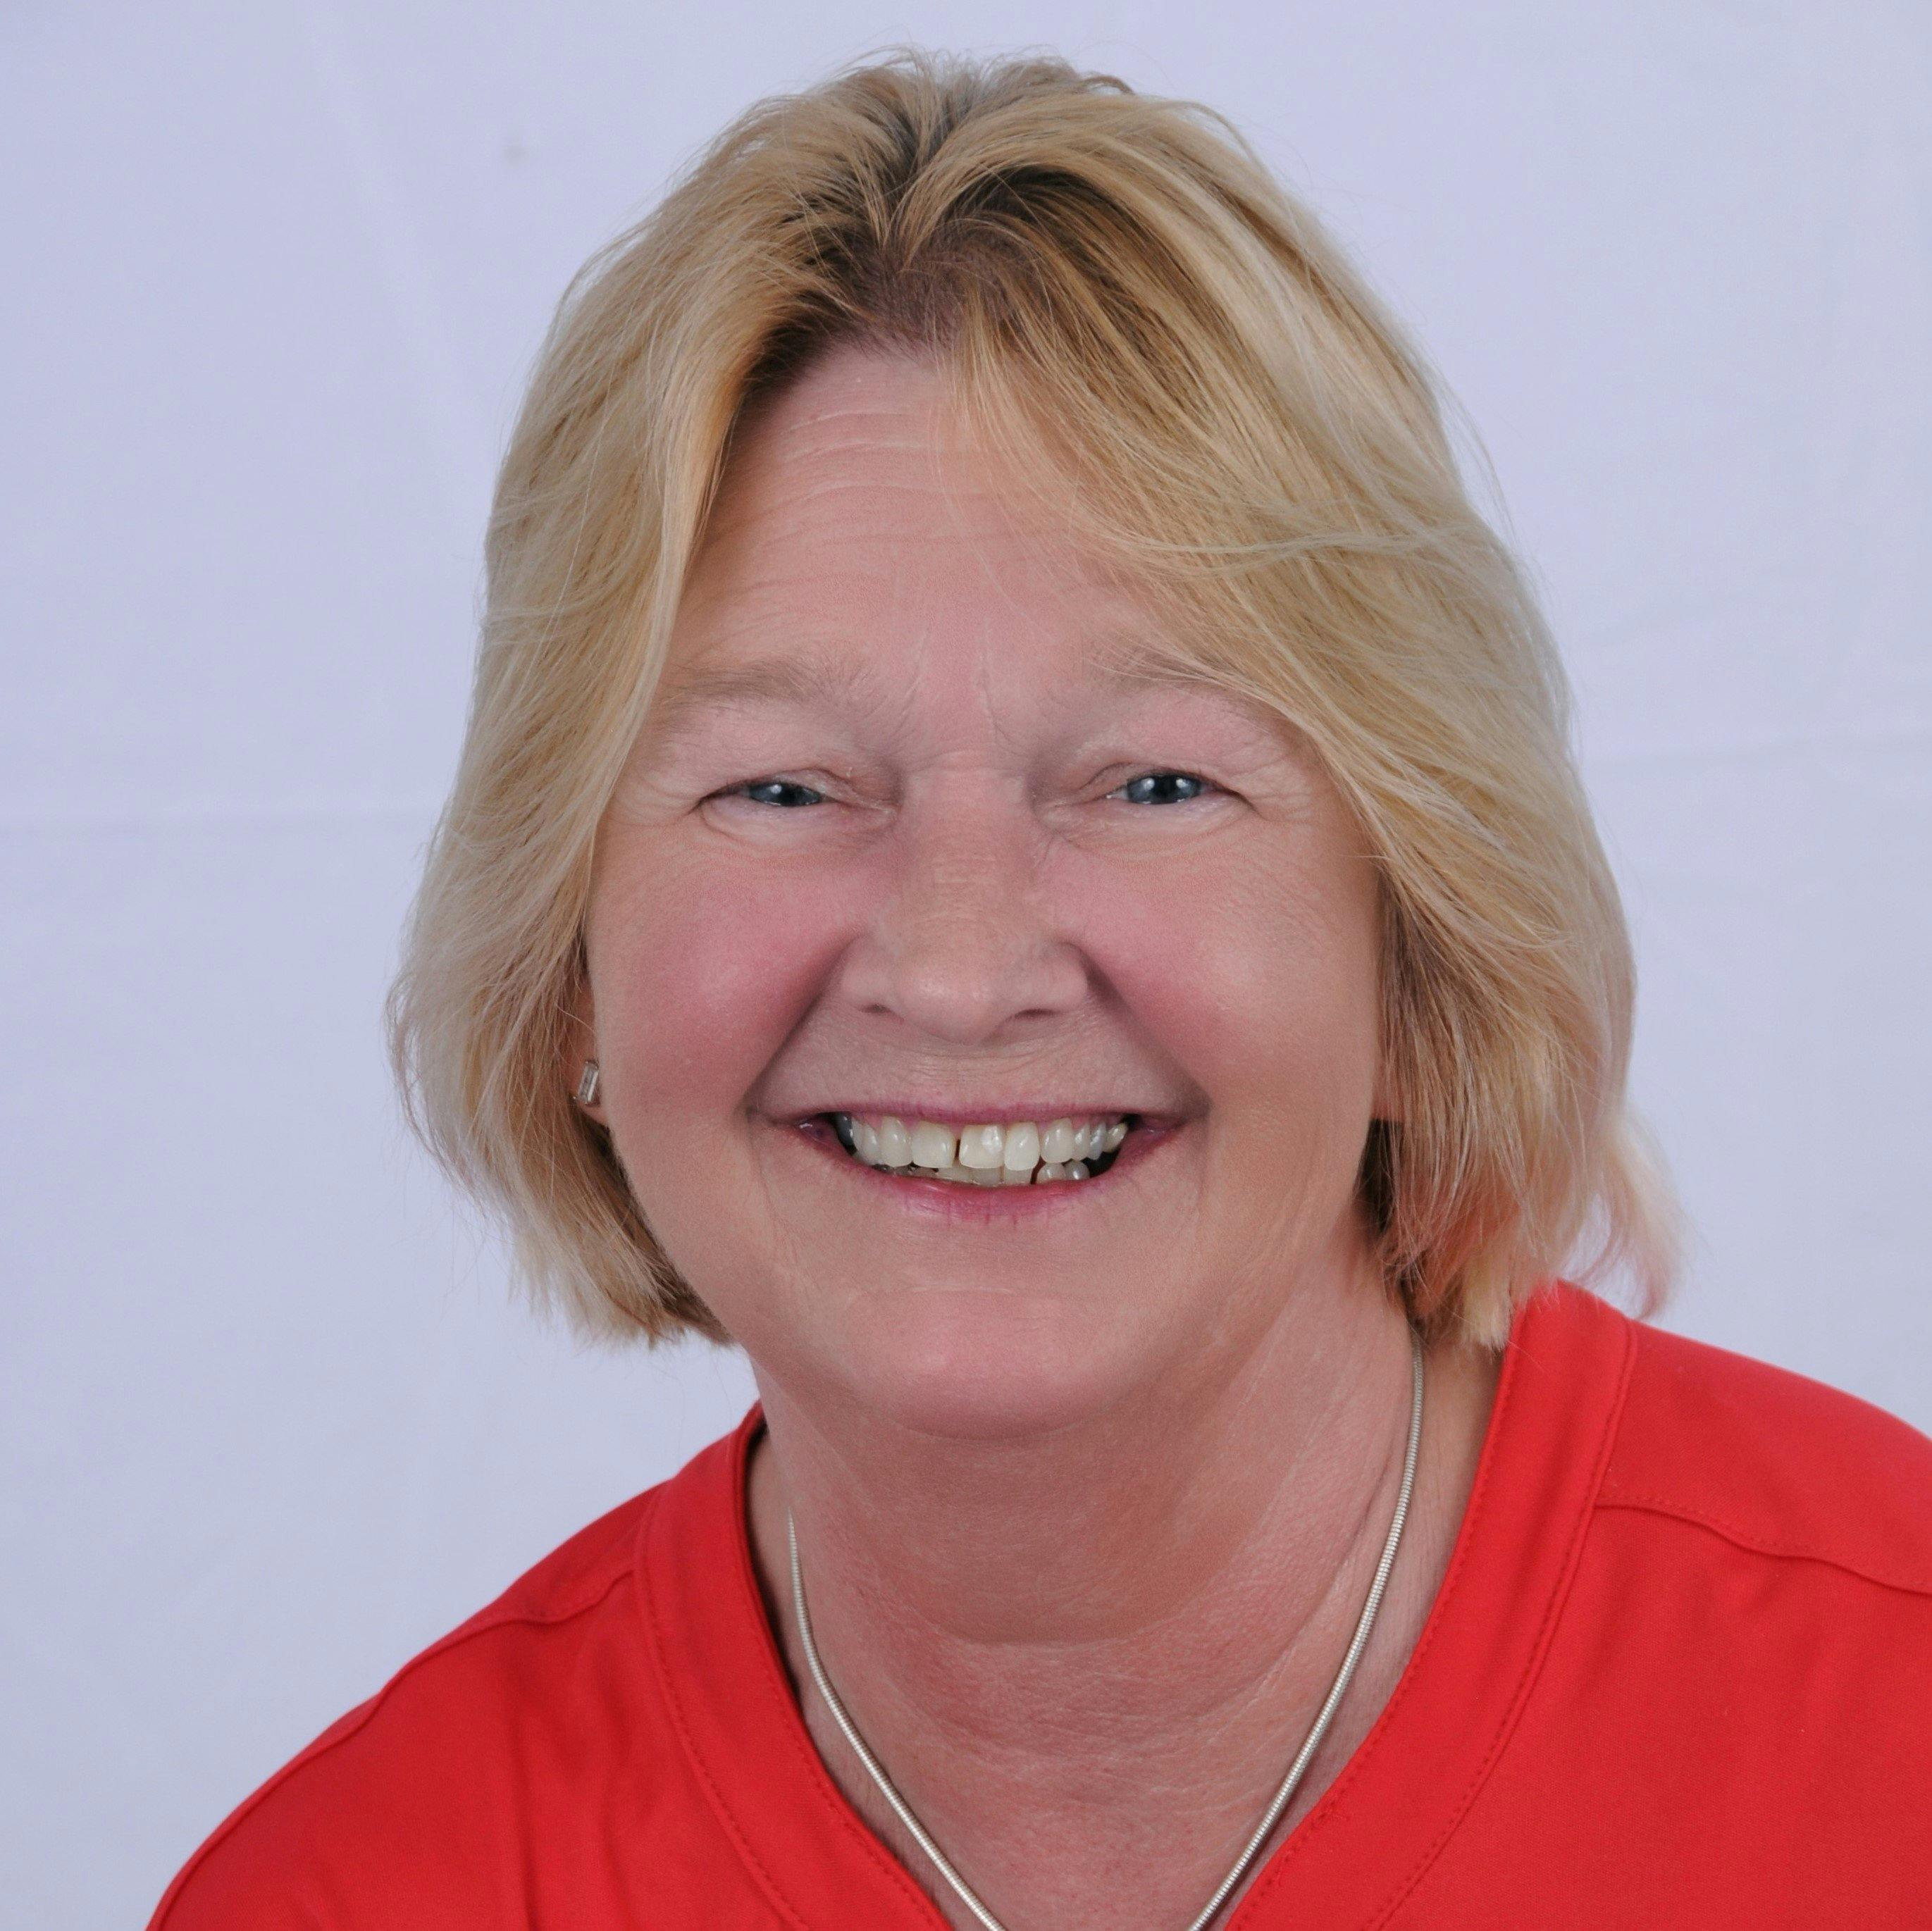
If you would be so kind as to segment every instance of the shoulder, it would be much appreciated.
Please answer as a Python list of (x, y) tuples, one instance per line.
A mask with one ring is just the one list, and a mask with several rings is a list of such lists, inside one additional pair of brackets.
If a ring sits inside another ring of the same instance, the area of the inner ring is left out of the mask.
[(638, 1693), (626, 1616), (640, 1536), (664, 1485), (628, 1499), (570, 1537), (488, 1605), (405, 1663), (376, 1694), (340, 1718), (236, 1808), (179, 1873), (158, 1907), (150, 1931), (192, 1931), (246, 1923), (264, 1927), (368, 1923), (442, 1924), (460, 1900), (474, 1926), (495, 1921), (489, 1903), (503, 1885), (532, 1784), (552, 1781), (550, 1769), (599, 1745), (600, 1733), (625, 1720)]
[(1690, 1526), (1766, 1562), (1816, 1565), (1876, 1587), (1932, 1599), (1932, 1441), (1899, 1418), (1856, 1397), (1791, 1371), (1617, 1315), (1629, 1333), (1628, 1376), (1613, 1447), (1598, 1497), (1598, 1507), (1644, 1513)]

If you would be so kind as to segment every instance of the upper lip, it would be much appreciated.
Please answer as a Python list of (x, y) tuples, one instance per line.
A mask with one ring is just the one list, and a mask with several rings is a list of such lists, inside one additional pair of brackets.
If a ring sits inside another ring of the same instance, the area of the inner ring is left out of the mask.
[(797, 1124), (833, 1111), (875, 1118), (890, 1114), (905, 1121), (921, 1120), (956, 1128), (1010, 1122), (1049, 1123), (1057, 1119), (1132, 1116), (1144, 1125), (1174, 1124), (1182, 1117), (1178, 1114), (1108, 1102), (1093, 1103), (1057, 1099), (1046, 1102), (1023, 1099), (993, 1101), (968, 1106), (917, 1102), (902, 1098), (880, 1100), (846, 1100), (782, 1115), (785, 1123)]

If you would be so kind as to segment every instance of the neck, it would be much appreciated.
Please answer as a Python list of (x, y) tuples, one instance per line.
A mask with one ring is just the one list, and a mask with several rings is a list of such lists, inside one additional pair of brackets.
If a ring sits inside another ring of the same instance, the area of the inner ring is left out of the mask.
[[(1043, 1438), (987, 1443), (936, 1438), (794, 1398), (760, 1374), (768, 1432), (752, 1456), (748, 1504), (755, 1569), (813, 1737), (836, 1782), (956, 1925), (976, 1922), (911, 1843), (811, 1687), (790, 1597), (785, 1519), (794, 1519), (815, 1636), (826, 1672), (854, 1722), (916, 1815), (1010, 1931), (1046, 1923), (1168, 1930), (1190, 1924), (1253, 1831), (1334, 1680), (1379, 1558), (1401, 1481), (1411, 1408), (1408, 1324), (1372, 1288), (1343, 1297), (1300, 1296), (1239, 1369), (1206, 1389), (1153, 1392)], [(1408, 1527), (1372, 1638), (1330, 1732), (1274, 1834), (1276, 1842), (1318, 1798), (1390, 1694), (1432, 1602), (1467, 1498), (1494, 1388), (1494, 1358), (1444, 1345), (1430, 1351), (1424, 1434)]]

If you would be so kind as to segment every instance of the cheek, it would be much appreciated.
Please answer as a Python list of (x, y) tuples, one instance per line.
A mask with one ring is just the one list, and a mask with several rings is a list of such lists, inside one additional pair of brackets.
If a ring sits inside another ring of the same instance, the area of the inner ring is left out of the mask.
[(611, 1068), (614, 1105), (628, 1096), (638, 1109), (674, 1108), (686, 1129), (735, 1105), (774, 1056), (808, 1003), (838, 940), (839, 911), (835, 895), (806, 879), (678, 855), (632, 861), (619, 848), (594, 895), (588, 935), (599, 1045)]
[(1260, 850), (1226, 861), (1163, 868), (1144, 880), (1096, 874), (1081, 895), (1088, 947), (1119, 994), (1127, 1019), (1198, 1084), (1208, 1105), (1252, 1126), (1270, 1115), (1280, 1130), (1293, 1132), (1298, 1122), (1339, 1129), (1372, 1111), (1380, 1032), (1377, 925), (1372, 889), (1365, 874), (1342, 866), (1310, 870), (1293, 853)]

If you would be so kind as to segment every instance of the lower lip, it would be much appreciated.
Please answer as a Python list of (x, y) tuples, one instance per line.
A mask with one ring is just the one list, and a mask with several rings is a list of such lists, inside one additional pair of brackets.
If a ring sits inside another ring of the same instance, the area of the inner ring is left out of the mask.
[(815, 1119), (796, 1126), (764, 1122), (788, 1140), (838, 1167), (882, 1205), (892, 1206), (928, 1219), (954, 1224), (998, 1223), (1077, 1209), (1089, 1195), (1108, 1194), (1115, 1176), (1137, 1168), (1178, 1136), (1186, 1123), (1136, 1128), (1128, 1135), (1106, 1171), (1085, 1180), (1041, 1182), (995, 1187), (930, 1178), (902, 1178), (907, 1170), (873, 1168), (846, 1152), (826, 1121)]

